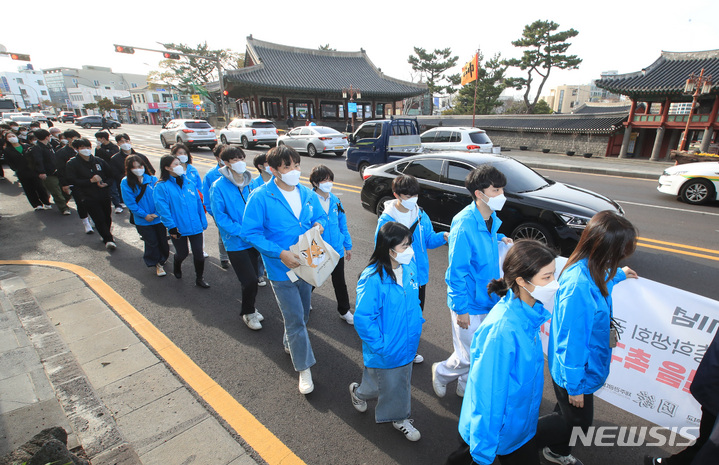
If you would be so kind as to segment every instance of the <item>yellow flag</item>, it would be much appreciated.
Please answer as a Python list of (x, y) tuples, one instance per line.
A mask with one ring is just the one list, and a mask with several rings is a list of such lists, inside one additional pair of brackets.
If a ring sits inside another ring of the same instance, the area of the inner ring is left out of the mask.
[(473, 58), (468, 62), (464, 66), (462, 70), (462, 75), (461, 84), (464, 85), (468, 83), (472, 82), (476, 80), (478, 76), (478, 54), (475, 54)]

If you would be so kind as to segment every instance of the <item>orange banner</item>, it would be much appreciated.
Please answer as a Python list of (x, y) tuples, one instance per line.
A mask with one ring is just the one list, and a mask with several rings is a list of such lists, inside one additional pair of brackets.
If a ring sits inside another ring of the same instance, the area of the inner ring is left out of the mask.
[(463, 85), (467, 84), (476, 80), (478, 76), (478, 54), (475, 54), (473, 58), (468, 62), (464, 66), (462, 70), (462, 75), (461, 84)]

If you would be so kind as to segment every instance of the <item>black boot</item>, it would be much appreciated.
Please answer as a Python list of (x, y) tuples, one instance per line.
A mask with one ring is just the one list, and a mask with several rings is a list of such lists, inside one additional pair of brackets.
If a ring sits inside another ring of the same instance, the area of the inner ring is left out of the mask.
[(182, 279), (182, 274), (181, 267), (182, 261), (178, 261), (176, 257), (175, 258), (173, 262), (173, 272), (174, 276), (178, 279)]
[(196, 286), (207, 289), (210, 288), (210, 285), (204, 281), (203, 277), (205, 264), (205, 260), (194, 260), (194, 264), (196, 273)]

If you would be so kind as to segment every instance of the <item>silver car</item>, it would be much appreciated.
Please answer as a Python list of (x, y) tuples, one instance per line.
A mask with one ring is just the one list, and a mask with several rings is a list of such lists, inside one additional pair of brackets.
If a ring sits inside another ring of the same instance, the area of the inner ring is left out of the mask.
[(444, 150), (491, 152), (493, 147), (493, 143), (487, 135), (485, 131), (477, 128), (467, 127), (439, 127), (429, 130), (420, 135), (422, 147), (429, 150)]
[(164, 126), (160, 133), (160, 140), (163, 147), (168, 148), (176, 143), (184, 143), (189, 147), (206, 146), (213, 150), (217, 143), (217, 139), (215, 130), (207, 121), (191, 119), (173, 119)]
[(338, 156), (342, 156), (348, 146), (347, 136), (330, 127), (320, 126), (306, 126), (296, 128), (284, 135), (279, 137), (277, 143), (279, 145), (286, 145), (293, 148), (299, 152), (306, 153), (311, 157), (315, 157), (318, 153), (331, 152)]
[(272, 121), (263, 119), (243, 119), (239, 118), (233, 120), (224, 128), (220, 132), (220, 139), (223, 144), (241, 144), (244, 150), (251, 148), (258, 144), (263, 144), (273, 148), (277, 142), (278, 134), (277, 129)]

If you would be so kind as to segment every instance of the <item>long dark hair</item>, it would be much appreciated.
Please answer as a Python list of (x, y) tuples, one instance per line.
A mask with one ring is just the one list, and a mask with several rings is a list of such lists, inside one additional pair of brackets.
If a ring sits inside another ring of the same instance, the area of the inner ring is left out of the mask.
[(588, 265), (592, 278), (604, 297), (608, 296), (607, 282), (613, 279), (620, 261), (632, 255), (636, 249), (637, 237), (637, 230), (627, 219), (611, 211), (603, 211), (594, 215), (587, 225), (575, 249), (568, 260), (564, 270), (583, 259), (588, 259)]
[(134, 163), (137, 162), (145, 168), (145, 173), (149, 174), (151, 173), (151, 169), (143, 159), (137, 155), (129, 155), (125, 160), (125, 177), (126, 177), (128, 186), (133, 190), (140, 185), (140, 181), (137, 176), (133, 175), (131, 170)]
[(494, 293), (501, 297), (507, 294), (508, 290), (511, 288), (515, 295), (519, 297), (519, 286), (516, 282), (517, 278), (522, 277), (525, 281), (529, 281), (545, 267), (553, 262), (557, 254), (544, 244), (535, 240), (518, 240), (509, 250), (504, 260), (502, 269), (504, 273), (502, 279), (493, 279), (488, 285), (488, 294)]
[(176, 158), (175, 156), (171, 155), (166, 155), (161, 158), (159, 167), (160, 171), (160, 176), (158, 182), (163, 182), (168, 181), (171, 176), (170, 172), (164, 168), (169, 168)]
[(188, 157), (187, 165), (188, 164), (192, 164), (192, 156), (190, 150), (186, 144), (182, 143), (177, 143), (172, 146), (170, 154), (177, 157), (177, 153), (180, 149), (184, 149)]
[(377, 272), (383, 279), (385, 274), (389, 276), (396, 281), (392, 266), (390, 254), (390, 250), (400, 244), (407, 238), (411, 245), (412, 239), (412, 235), (409, 229), (400, 223), (394, 222), (388, 222), (381, 227), (377, 235), (375, 248), (370, 258), (369, 265), (377, 264)]

